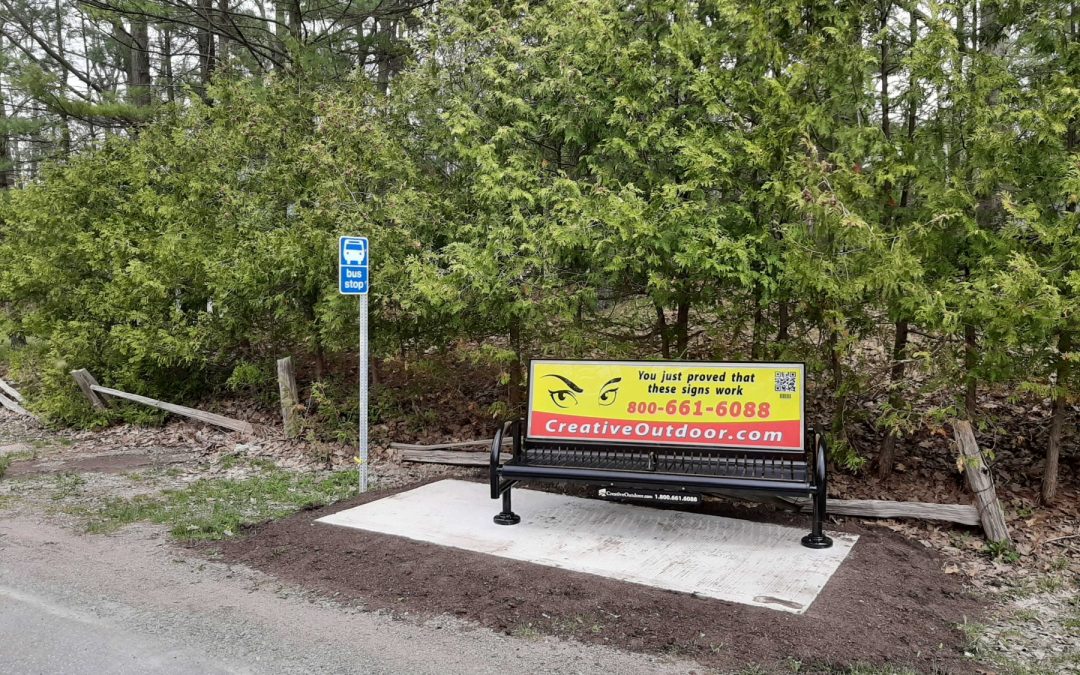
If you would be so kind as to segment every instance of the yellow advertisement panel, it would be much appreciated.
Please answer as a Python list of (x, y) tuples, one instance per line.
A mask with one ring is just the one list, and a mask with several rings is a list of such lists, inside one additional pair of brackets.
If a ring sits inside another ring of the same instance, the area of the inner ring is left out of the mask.
[(677, 445), (707, 447), (738, 447), (784, 450), (804, 450), (805, 434), (804, 405), (805, 369), (802, 363), (722, 363), (655, 361), (641, 362), (607, 361), (533, 360), (530, 365), (527, 437), (538, 439)]

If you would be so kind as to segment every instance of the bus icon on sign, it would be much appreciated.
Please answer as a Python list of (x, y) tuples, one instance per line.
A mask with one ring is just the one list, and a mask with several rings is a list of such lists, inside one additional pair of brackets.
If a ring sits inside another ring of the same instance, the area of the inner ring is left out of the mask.
[(367, 243), (366, 239), (356, 238), (345, 238), (342, 244), (342, 264), (347, 265), (362, 265), (366, 264), (367, 252)]

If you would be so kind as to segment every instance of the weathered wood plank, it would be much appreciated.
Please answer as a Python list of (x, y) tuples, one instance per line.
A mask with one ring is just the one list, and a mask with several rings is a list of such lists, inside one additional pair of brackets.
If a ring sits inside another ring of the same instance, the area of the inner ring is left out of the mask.
[(970, 422), (962, 420), (953, 420), (952, 424), (963, 462), (963, 469), (976, 500), (976, 504), (987, 539), (993, 542), (1003, 542), (1011, 546), (1012, 542), (1006, 524), (1004, 514), (993, 484), (992, 476), (984, 461), (973, 432)]
[[(937, 520), (975, 526), (981, 524), (976, 506), (959, 504), (942, 504), (918, 502), (903, 502), (879, 500), (854, 500), (828, 499), (827, 504), (827, 514), (875, 518), (911, 518), (925, 520)], [(726, 490), (713, 493), (724, 496), (771, 504), (782, 508), (812, 512), (812, 501), (807, 497), (792, 497), (771, 495), (749, 491), (730, 491)]]
[(253, 428), (250, 423), (187, 407), (160, 401), (147, 397), (93, 384), (91, 388), (95, 392), (118, 398), (129, 400), (217, 426), (244, 433), (253, 433)]
[(33, 418), (35, 416), (13, 400), (2, 394), (0, 394), (0, 406), (1, 406), (17, 414)]
[(23, 403), (23, 398), (19, 392), (0, 377), (0, 389), (10, 398), (19, 403)]
[(291, 357), (285, 357), (277, 361), (277, 372), (280, 400), (284, 431), (287, 438), (294, 438), (298, 433), (300, 427), (297, 408), (299, 401), (298, 389), (293, 364)]
[[(488, 466), (490, 462), (490, 452), (441, 451), (404, 449), (402, 453), (402, 460), (408, 462), (429, 463), (462, 466)], [(502, 461), (509, 461), (512, 456), (508, 453), (502, 453)]]
[[(918, 502), (903, 502), (872, 500), (848, 500), (830, 499), (827, 503), (827, 514), (880, 518), (911, 518), (923, 520), (938, 520), (967, 525), (978, 526), (981, 522), (977, 508), (971, 505), (955, 504), (942, 504)], [(805, 512), (812, 512), (812, 505), (808, 503), (801, 508)]]
[[(429, 445), (400, 443), (394, 442), (389, 444), (390, 449), (406, 450), (429, 451), (480, 446), (485, 446), (490, 447), (493, 441), (490, 438), (481, 440), (456, 442), (433, 444)], [(512, 444), (512, 439), (508, 438), (504, 438), (503, 444), (508, 445)]]
[(93, 387), (99, 385), (93, 376), (86, 370), (82, 369), (71, 371), (71, 374), (86, 398), (95, 409), (102, 410), (108, 408), (108, 403), (94, 392)]

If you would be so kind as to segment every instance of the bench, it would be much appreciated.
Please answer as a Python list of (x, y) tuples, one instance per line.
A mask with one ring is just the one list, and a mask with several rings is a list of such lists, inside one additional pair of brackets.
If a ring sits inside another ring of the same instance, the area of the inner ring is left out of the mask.
[[(803, 363), (774, 364), (677, 362), (565, 361), (531, 360), (527, 419), (508, 422), (497, 431), (491, 447), (490, 476), (491, 499), (502, 499), (502, 509), (493, 519), (499, 525), (515, 525), (522, 519), (512, 511), (511, 490), (526, 480), (598, 485), (601, 495), (611, 499), (659, 503), (699, 503), (702, 494), (736, 490), (813, 498), (812, 531), (800, 540), (804, 546), (816, 549), (831, 547), (833, 541), (822, 532), (826, 506), (826, 443), (822, 436), (805, 426)], [(503, 463), (501, 451), (507, 435), (511, 441), (511, 458)]]

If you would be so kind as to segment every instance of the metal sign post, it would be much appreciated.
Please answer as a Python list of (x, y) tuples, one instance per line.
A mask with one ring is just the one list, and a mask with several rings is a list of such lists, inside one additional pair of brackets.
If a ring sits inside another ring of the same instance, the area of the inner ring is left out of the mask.
[(339, 240), (339, 291), (342, 295), (359, 295), (359, 379), (359, 426), (358, 430), (359, 442), (359, 452), (356, 460), (359, 466), (359, 485), (361, 493), (366, 491), (368, 482), (368, 336), (369, 244), (367, 238), (342, 236)]

